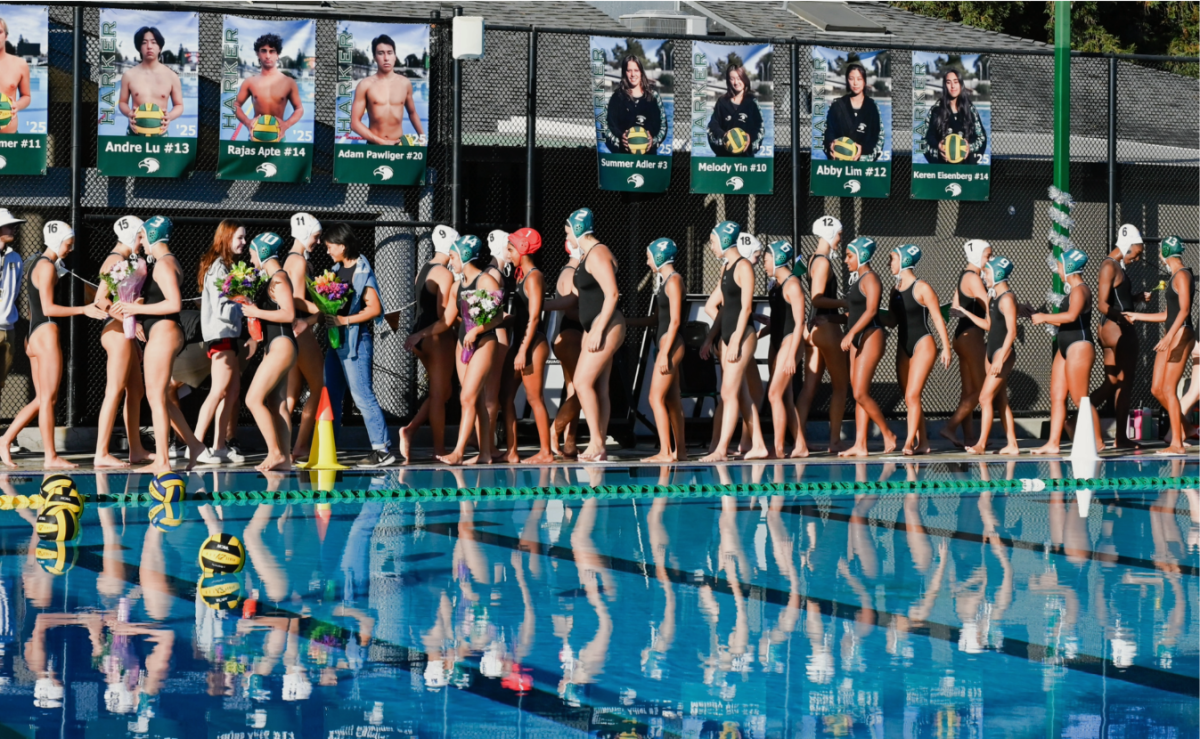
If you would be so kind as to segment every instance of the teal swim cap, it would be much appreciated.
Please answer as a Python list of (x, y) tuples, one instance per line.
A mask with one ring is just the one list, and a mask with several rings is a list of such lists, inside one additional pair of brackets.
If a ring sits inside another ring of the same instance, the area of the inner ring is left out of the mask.
[(581, 208), (572, 213), (568, 218), (567, 222), (573, 234), (577, 239), (594, 231), (594, 216), (592, 211), (587, 208)]
[(1065, 276), (1081, 273), (1088, 260), (1087, 254), (1079, 249), (1072, 249), (1061, 253), (1060, 260), (1063, 266), (1063, 272)]
[(154, 216), (142, 224), (141, 230), (146, 234), (148, 244), (152, 245), (161, 242), (169, 242), (170, 240), (173, 228), (172, 222), (167, 218), (163, 216)]
[(649, 252), (657, 269), (668, 263), (673, 263), (677, 252), (677, 246), (674, 241), (668, 238), (659, 238), (652, 242), (648, 247)]
[(1161, 241), (1160, 248), (1161, 257), (1164, 259), (1171, 257), (1180, 257), (1184, 252), (1184, 244), (1181, 238), (1177, 236), (1169, 236)]
[(475, 260), (482, 250), (483, 245), (478, 237), (471, 235), (465, 235), (456, 239), (451, 247), (451, 253), (457, 253), (464, 264)]
[(272, 232), (264, 232), (254, 237), (250, 244), (253, 253), (258, 256), (261, 263), (277, 256), (283, 243), (281, 237)]
[(721, 250), (724, 251), (735, 246), (741, 231), (740, 225), (733, 221), (722, 221), (716, 225), (712, 231), (718, 238)]
[(860, 264), (864, 264), (870, 261), (876, 251), (877, 245), (875, 241), (868, 237), (858, 237), (851, 242), (847, 248), (848, 251), (855, 254)]
[(773, 263), (776, 268), (792, 264), (795, 258), (795, 251), (790, 243), (786, 240), (777, 240), (770, 243), (768, 247), (773, 259)]
[(985, 266), (985, 270), (991, 270), (993, 283), (998, 283), (1006, 281), (1012, 273), (1014, 266), (1010, 260), (1001, 256), (997, 256), (989, 260)]
[(898, 254), (900, 259), (900, 266), (901, 270), (910, 269), (914, 268), (924, 254), (918, 245), (912, 244), (904, 244), (893, 249), (893, 253)]

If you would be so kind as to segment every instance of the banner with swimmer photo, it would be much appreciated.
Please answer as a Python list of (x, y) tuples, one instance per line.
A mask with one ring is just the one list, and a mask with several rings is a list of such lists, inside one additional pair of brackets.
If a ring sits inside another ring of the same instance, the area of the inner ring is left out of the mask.
[(707, 194), (772, 194), (774, 181), (773, 160), (775, 127), (773, 92), (773, 44), (734, 45), (692, 41), (691, 171), (691, 192)]
[(0, 83), (0, 175), (44, 175), (47, 167), (47, 127), (49, 70), (48, 63), (48, 5), (0, 5)]
[(371, 22), (339, 21), (337, 25), (337, 83), (334, 182), (414, 186), (424, 184), (429, 123), (429, 26), (424, 24), (384, 24)]
[(669, 186), (674, 145), (674, 99), (673, 40), (592, 36), (590, 45), (593, 102), (595, 120), (599, 189), (612, 191), (665, 192)]
[(181, 177), (195, 167), (198, 111), (199, 13), (101, 8), (100, 13), (100, 45), (97, 165), (105, 176), (173, 178)]
[(990, 98), (990, 59), (987, 55), (913, 51), (913, 140), (911, 195), (915, 199), (987, 201), (990, 196), (991, 121)]
[(217, 179), (283, 182), (307, 182), (311, 177), (315, 112), (316, 24), (314, 20), (262, 20), (226, 15), (223, 21), (221, 70), (220, 148), (218, 154)]
[(812, 89), (810, 194), (817, 196), (884, 198), (890, 196), (892, 156), (892, 80), (890, 51), (849, 51), (820, 47), (812, 47)]

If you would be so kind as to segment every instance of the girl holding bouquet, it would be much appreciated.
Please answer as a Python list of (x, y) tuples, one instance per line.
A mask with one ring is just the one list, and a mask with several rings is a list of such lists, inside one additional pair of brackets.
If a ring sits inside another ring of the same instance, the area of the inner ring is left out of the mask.
[[(97, 422), (97, 441), (93, 464), (97, 468), (118, 468), (147, 461), (151, 457), (142, 444), (140, 430), (140, 408), (144, 392), (140, 344), (126, 333), (124, 321), (107, 316), (111, 305), (123, 296), (138, 296), (145, 280), (147, 267), (139, 252), (137, 235), (143, 222), (135, 216), (125, 216), (114, 222), (114, 229), (118, 242), (101, 265), (100, 273), (102, 277), (93, 302), (109, 319), (102, 328), (101, 343), (107, 354), (107, 383)], [(109, 453), (112, 430), (124, 394), (124, 420), (129, 446), (128, 464)]]
[(269, 276), (254, 305), (242, 306), (245, 317), (259, 320), (263, 330), (264, 356), (246, 393), (245, 404), (252, 414), (268, 449), (266, 459), (255, 468), (261, 472), (290, 470), (292, 462), (289, 445), (291, 437), (291, 418), (286, 401), (287, 375), (296, 363), (298, 349), (292, 326), (295, 315), (294, 303), (290, 299), (294, 294), (286, 272), (279, 264), (278, 255), (283, 242), (277, 234), (266, 232), (255, 237), (250, 244), (252, 265)]
[(503, 363), (509, 370), (504, 377), (502, 392), (506, 428), (507, 450), (506, 462), (519, 462), (515, 400), (518, 384), (522, 384), (538, 430), (539, 440), (539, 453), (523, 461), (534, 464), (548, 464), (554, 459), (550, 449), (549, 417), (543, 399), (544, 370), (549, 348), (541, 318), (544, 299), (544, 277), (534, 264), (532, 257), (542, 246), (540, 234), (532, 228), (523, 228), (507, 236), (507, 260), (515, 266), (516, 280), (512, 305), (512, 348), (506, 357), (510, 360)]
[[(502, 296), (500, 285), (491, 275), (484, 272), (483, 244), (476, 236), (461, 236), (451, 248), (451, 268), (460, 278), (455, 298), (448, 309), (446, 317), (448, 325), (461, 316), (458, 332), (459, 342), (457, 354), (458, 374), (462, 388), (460, 399), (462, 410), (457, 445), (450, 454), (437, 456), (437, 460), (450, 465), (491, 463), (494, 454), (489, 417), (486, 406), (488, 377), (491, 371), (495, 352), (501, 349), (496, 337), (496, 330), (504, 316), (500, 301)], [(465, 448), (473, 432), (477, 436), (480, 454), (464, 463)]]
[(324, 381), (323, 374), (324, 358), (312, 328), (320, 319), (320, 309), (308, 298), (307, 284), (310, 274), (308, 262), (314, 245), (320, 240), (322, 229), (320, 222), (310, 214), (302, 212), (291, 216), (291, 233), (294, 243), (282, 262), (292, 287), (295, 306), (294, 333), (299, 349), (299, 357), (289, 376), (287, 392), (287, 408), (290, 416), (298, 403), (303, 384), (308, 384), (309, 396), (303, 408), (295, 443), (291, 450), (293, 459), (302, 459), (308, 456)]
[(340, 307), (334, 315), (324, 314), (324, 322), (336, 331), (336, 339), (330, 342), (331, 348), (325, 358), (324, 375), (334, 415), (334, 426), (340, 428), (344, 395), (348, 387), (356, 406), (362, 414), (373, 451), (359, 463), (359, 467), (378, 467), (396, 463), (395, 456), (391, 453), (386, 420), (373, 389), (373, 325), (383, 317), (384, 309), (376, 277), (367, 258), (361, 255), (352, 228), (339, 222), (329, 228), (324, 238), (328, 254), (334, 262), (333, 272), (322, 276), (336, 279), (335, 286), (345, 285), (350, 289), (342, 293)]
[[(490, 423), (488, 427), (496, 431), (501, 407), (501, 392), (505, 384), (504, 377), (507, 369), (511, 369), (511, 364), (507, 361), (511, 355), (511, 348), (516, 345), (511, 314), (508, 314), (497, 328), (496, 338), (500, 345), (493, 358), (492, 368), (487, 381), (487, 405)], [(516, 287), (516, 283), (507, 249), (509, 234), (501, 229), (491, 231), (487, 238), (487, 248), (492, 258), (484, 270), (500, 285), (501, 303), (506, 314), (511, 306)], [(495, 454), (495, 461), (499, 461), (503, 457), (493, 443), (492, 447)]]

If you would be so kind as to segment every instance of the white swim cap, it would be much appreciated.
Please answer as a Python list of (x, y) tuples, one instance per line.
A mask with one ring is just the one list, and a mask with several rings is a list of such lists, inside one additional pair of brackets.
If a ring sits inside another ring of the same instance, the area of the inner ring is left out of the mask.
[(293, 238), (302, 241), (307, 239), (314, 234), (322, 231), (321, 225), (318, 219), (306, 212), (298, 212), (292, 216), (290, 220), (291, 226), (291, 234)]
[(74, 232), (70, 225), (62, 221), (48, 221), (43, 228), (43, 236), (45, 245), (61, 257), (61, 246), (68, 239), (74, 237)]
[(990, 244), (984, 240), (978, 239), (973, 239), (966, 242), (963, 247), (967, 260), (971, 265), (982, 269), (984, 265), (983, 256), (984, 252), (990, 248)]
[(507, 263), (507, 249), (509, 233), (499, 229), (491, 231), (488, 235), (487, 240), (489, 251), (501, 266)]
[(454, 229), (446, 225), (440, 225), (433, 229), (432, 237), (435, 253), (440, 254), (449, 254), (452, 245), (459, 237), (459, 233)]
[(133, 247), (137, 241), (137, 235), (143, 224), (143, 220), (134, 215), (127, 215), (114, 222), (113, 229), (120, 243)]
[(812, 234), (824, 239), (831, 244), (834, 240), (843, 230), (841, 222), (836, 218), (832, 216), (822, 216), (813, 223)]
[(736, 244), (739, 254), (744, 258), (752, 260), (757, 253), (763, 251), (763, 246), (759, 240), (752, 234), (743, 231), (738, 237)]
[(1128, 254), (1133, 245), (1143, 243), (1142, 237), (1137, 227), (1131, 224), (1123, 224), (1119, 230), (1116, 245), (1123, 257)]

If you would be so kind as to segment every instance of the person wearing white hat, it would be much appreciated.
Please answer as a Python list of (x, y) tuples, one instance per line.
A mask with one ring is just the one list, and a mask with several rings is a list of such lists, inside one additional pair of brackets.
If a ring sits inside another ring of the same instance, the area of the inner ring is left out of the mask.
[[(963, 245), (967, 264), (960, 273), (951, 306), (951, 314), (959, 317), (951, 341), (952, 347), (957, 355), (960, 375), (960, 404), (938, 433), (958, 448), (963, 448), (978, 437), (974, 427), (973, 413), (979, 402), (979, 396), (986, 374), (986, 332), (968, 317), (968, 313), (981, 319), (985, 318), (989, 299), (982, 277), (982, 269), (992, 255), (990, 243), (979, 239), (971, 239)], [(962, 427), (962, 442), (957, 438), (956, 430)]]
[(292, 286), (295, 304), (295, 317), (293, 331), (298, 347), (298, 357), (289, 374), (287, 392), (287, 410), (290, 415), (299, 403), (303, 385), (308, 384), (309, 396), (302, 410), (291, 457), (298, 462), (308, 457), (324, 382), (324, 357), (312, 328), (320, 320), (320, 309), (308, 298), (307, 283), (310, 276), (309, 259), (315, 244), (321, 239), (322, 227), (318, 219), (304, 211), (291, 216), (290, 222), (293, 244), (283, 260), (283, 266)]
[(1137, 444), (1128, 439), (1126, 424), (1131, 405), (1133, 381), (1140, 350), (1139, 336), (1133, 324), (1123, 316), (1124, 311), (1134, 311), (1136, 303), (1146, 303), (1152, 296), (1147, 292), (1134, 294), (1126, 269), (1128, 265), (1141, 260), (1144, 249), (1143, 240), (1137, 226), (1125, 224), (1119, 228), (1116, 244), (1098, 268), (1097, 307), (1101, 315), (1098, 335), (1102, 351), (1104, 375), (1101, 384), (1089, 395), (1093, 406), (1099, 408), (1104, 402), (1111, 402), (1116, 420), (1116, 448), (1137, 448)]
[(7, 208), (0, 208), (0, 249), (3, 253), (0, 257), (0, 392), (11, 369), (15, 354), (16, 324), (19, 319), (18, 301), (24, 270), (21, 254), (12, 246), (16, 236), (16, 225), (26, 221), (15, 217)]
[[(842, 450), (842, 426), (849, 386), (849, 371), (848, 354), (841, 349), (843, 334), (841, 311), (846, 307), (846, 301), (840, 298), (837, 275), (838, 248), (842, 238), (842, 223), (834, 216), (822, 216), (813, 223), (812, 234), (818, 238), (817, 246), (808, 261), (809, 293), (813, 309), (809, 323), (808, 342), (816, 351), (807, 352), (804, 383), (796, 404), (800, 429), (806, 428), (808, 414), (822, 376), (828, 370), (832, 388), (832, 395), (829, 408), (830, 440), (828, 451), (832, 454)], [(807, 457), (809, 453), (804, 436), (799, 436), (793, 457)]]
[[(126, 336), (123, 323), (108, 315), (109, 308), (120, 296), (110, 294), (107, 281), (101, 280), (96, 292), (94, 303), (108, 318), (102, 329), (100, 340), (107, 354), (107, 378), (106, 387), (97, 422), (97, 441), (93, 462), (95, 468), (118, 468), (146, 461), (151, 457), (142, 444), (140, 429), (140, 408), (144, 393), (141, 350), (138, 342)], [(108, 274), (119, 262), (140, 261), (142, 271), (146, 269), (145, 262), (141, 258), (137, 235), (143, 223), (137, 216), (127, 215), (116, 220), (113, 227), (117, 242), (100, 266), (100, 275)], [(128, 464), (114, 457), (109, 450), (111, 434), (123, 396), (125, 427), (129, 445)]]
[[(512, 267), (508, 259), (507, 248), (509, 233), (496, 228), (488, 234), (485, 245), (492, 259), (485, 271), (496, 280), (503, 295), (502, 300), (506, 313), (503, 322), (495, 333), (500, 347), (493, 356), (491, 371), (487, 383), (487, 405), (491, 429), (498, 429), (499, 414), (502, 406), (501, 395), (506, 365), (511, 370), (508, 359), (513, 333), (511, 329), (511, 316), (506, 314), (516, 288), (516, 283)], [(500, 460), (500, 450), (496, 449), (496, 461)]]
[(399, 431), (399, 450), (406, 462), (410, 460), (412, 439), (418, 429), (428, 421), (432, 432), (434, 455), (445, 455), (445, 406), (451, 395), (455, 364), (454, 355), (455, 341), (446, 318), (447, 307), (454, 291), (455, 277), (449, 267), (451, 247), (460, 234), (454, 229), (445, 225), (438, 225), (431, 234), (434, 250), (433, 257), (420, 268), (415, 280), (415, 320), (411, 331), (405, 342), (405, 348), (414, 353), (424, 366), (429, 386), (429, 393), (410, 422)]
[(58, 456), (54, 440), (56, 403), (62, 378), (62, 360), (58, 327), (53, 319), (57, 318), (84, 315), (94, 318), (104, 318), (104, 313), (92, 304), (81, 306), (61, 306), (56, 304), (54, 292), (59, 280), (67, 271), (64, 260), (72, 251), (75, 239), (73, 229), (63, 221), (48, 221), (43, 228), (45, 251), (32, 260), (26, 275), (30, 312), (30, 329), (24, 345), (30, 362), (35, 395), (32, 401), (19, 411), (0, 440), (0, 460), (11, 469), (16, 467), (11, 458), (10, 447), (24, 428), (37, 417), (44, 450), (43, 469), (70, 469), (78, 466)]

